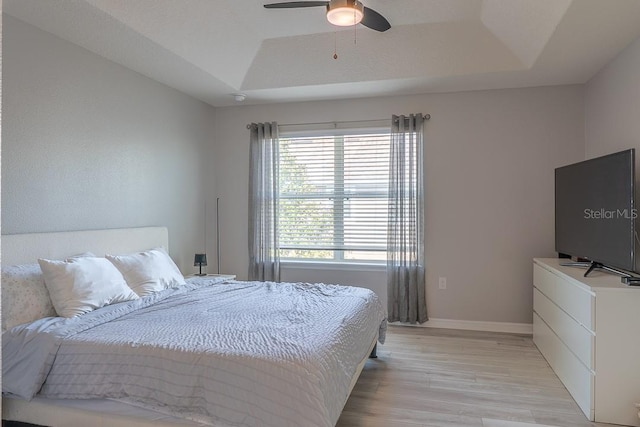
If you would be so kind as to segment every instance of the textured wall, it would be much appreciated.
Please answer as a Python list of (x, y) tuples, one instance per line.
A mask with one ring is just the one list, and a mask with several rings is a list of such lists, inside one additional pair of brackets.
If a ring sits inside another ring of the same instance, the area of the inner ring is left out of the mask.
[(203, 153), (210, 139), (213, 108), (79, 47), (9, 16), (4, 15), (4, 56), (2, 150), (2, 232), (6, 234), (36, 232), (161, 225), (169, 226), (172, 256), (184, 271), (193, 272), (192, 255), (204, 245), (201, 229), (204, 222), (203, 188), (206, 183)]
[[(532, 257), (554, 255), (554, 200), (553, 171), (555, 167), (583, 159), (584, 153), (583, 86), (559, 86), (554, 87), (408, 96), (370, 99), (220, 108), (216, 110), (215, 135), (215, 165), (218, 193), (221, 198), (222, 270), (246, 277), (248, 259), (247, 250), (248, 132), (244, 125), (253, 121), (277, 121), (281, 123), (303, 123), (339, 120), (360, 120), (386, 118), (393, 114), (418, 112), (431, 113), (432, 119), (426, 124), (426, 254), (428, 307), (431, 317), (458, 320), (532, 323)], [(363, 272), (284, 268), (283, 279), (338, 282), (363, 286), (385, 293), (385, 271)], [(438, 279), (441, 275), (448, 278), (448, 290), (438, 290)]]

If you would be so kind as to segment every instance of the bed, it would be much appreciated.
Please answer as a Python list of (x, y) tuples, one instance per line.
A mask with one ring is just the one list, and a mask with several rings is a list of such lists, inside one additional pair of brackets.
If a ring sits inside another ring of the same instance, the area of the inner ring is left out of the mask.
[[(373, 292), (362, 289), (335, 285), (228, 281), (222, 284), (203, 278), (195, 278), (182, 285), (133, 300), (110, 305), (70, 319), (48, 317), (3, 331), (3, 419), (52, 426), (164, 426), (177, 425), (254, 426), (331, 426), (335, 424), (352, 388), (376, 342), (383, 342), (386, 323), (383, 310)], [(83, 252), (121, 254), (168, 246), (168, 231), (164, 227), (2, 236), (3, 265), (33, 263), (36, 258), (61, 259)]]

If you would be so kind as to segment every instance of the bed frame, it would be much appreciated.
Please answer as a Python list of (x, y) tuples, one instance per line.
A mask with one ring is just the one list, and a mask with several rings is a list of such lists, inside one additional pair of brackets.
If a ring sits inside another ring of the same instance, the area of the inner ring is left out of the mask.
[(91, 252), (101, 256), (107, 253), (119, 254), (140, 251), (155, 247), (164, 247), (168, 252), (168, 231), (166, 227), (144, 227), (140, 228), (113, 229), (80, 231), (3, 235), (1, 240), (2, 254), (2, 264), (7, 265), (35, 263), (38, 258), (57, 259), (62, 259), (85, 252)]
[[(203, 424), (173, 417), (153, 411), (106, 399), (72, 400), (62, 400), (38, 398), (28, 401), (22, 399), (2, 397), (2, 420), (25, 422), (52, 427), (142, 427), (203, 426)], [(92, 252), (98, 255), (109, 253), (115, 254), (136, 252), (155, 247), (163, 247), (168, 250), (168, 231), (166, 227), (133, 228), (8, 235), (2, 235), (2, 265), (35, 263), (38, 258), (62, 259), (85, 252)], [(353, 388), (368, 358), (366, 356), (360, 363), (351, 382), (350, 393)], [(369, 351), (373, 351), (377, 340), (376, 336)]]

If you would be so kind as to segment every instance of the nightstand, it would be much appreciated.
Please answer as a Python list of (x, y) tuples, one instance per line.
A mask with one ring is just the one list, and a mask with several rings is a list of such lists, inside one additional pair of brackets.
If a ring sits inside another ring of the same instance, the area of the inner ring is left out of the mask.
[(205, 276), (198, 276), (198, 277), (217, 278), (221, 279), (222, 280), (234, 280), (236, 279), (236, 275), (228, 274), (208, 274)]
[(202, 276), (195, 274), (191, 274), (184, 277), (187, 278), (193, 278), (212, 279), (216, 281), (217, 282), (221, 282), (229, 280), (233, 280), (236, 279), (236, 275), (228, 274), (207, 274)]

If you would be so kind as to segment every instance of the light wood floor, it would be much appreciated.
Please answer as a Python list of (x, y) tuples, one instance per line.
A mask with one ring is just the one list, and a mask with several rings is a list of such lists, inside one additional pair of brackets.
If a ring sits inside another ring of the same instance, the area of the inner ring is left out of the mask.
[(426, 426), (449, 427), (459, 426), (492, 427), (521, 427), (533, 425), (546, 425), (564, 427), (611, 426), (607, 424), (589, 422), (575, 403), (533, 343), (530, 336), (496, 333), (390, 326), (384, 346), (378, 346), (378, 358), (368, 361), (345, 407), (336, 427), (409, 427)]

